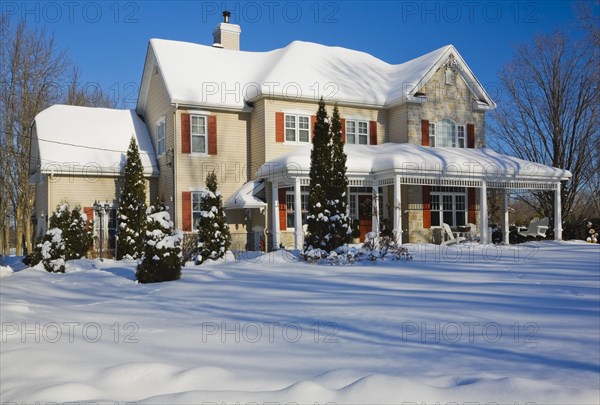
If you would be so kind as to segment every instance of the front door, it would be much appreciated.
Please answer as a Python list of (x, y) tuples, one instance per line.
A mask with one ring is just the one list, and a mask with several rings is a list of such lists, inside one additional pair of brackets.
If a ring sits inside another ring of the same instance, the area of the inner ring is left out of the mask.
[(360, 241), (364, 243), (365, 234), (372, 231), (372, 199), (371, 195), (358, 195), (359, 221)]

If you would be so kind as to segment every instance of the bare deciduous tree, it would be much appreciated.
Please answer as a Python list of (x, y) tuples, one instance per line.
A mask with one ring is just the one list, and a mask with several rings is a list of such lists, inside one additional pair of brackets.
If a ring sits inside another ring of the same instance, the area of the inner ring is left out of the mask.
[[(496, 137), (493, 141), (500, 149), (524, 159), (570, 170), (573, 178), (562, 187), (562, 209), (565, 221), (571, 216), (579, 193), (589, 191), (598, 168), (598, 157), (594, 152), (600, 143), (599, 128), (600, 107), (599, 91), (598, 45), (588, 41), (572, 42), (565, 33), (557, 32), (551, 35), (539, 35), (532, 44), (518, 46), (514, 59), (501, 70), (499, 76), (506, 94), (494, 115), (495, 123), (489, 130)], [(533, 199), (525, 200), (540, 209), (548, 216), (552, 216), (554, 200), (552, 192), (533, 192)]]
[[(11, 246), (11, 233), (14, 233), (13, 245), (16, 249), (17, 256), (23, 254), (23, 242), (29, 251), (33, 237), (32, 233), (31, 216), (35, 195), (34, 188), (29, 181), (29, 173), (30, 129), (35, 117), (39, 112), (55, 103), (111, 107), (115, 105), (99, 86), (92, 86), (96, 89), (91, 96), (85, 91), (91, 86), (83, 86), (79, 81), (79, 72), (70, 60), (66, 52), (58, 48), (52, 35), (46, 33), (44, 29), (30, 30), (23, 21), (13, 25), (7, 15), (3, 14), (0, 18), (0, 57), (1, 61), (0, 84), (0, 151), (0, 230), (0, 253), (8, 253)], [(73, 73), (69, 79), (65, 74), (70, 68)]]

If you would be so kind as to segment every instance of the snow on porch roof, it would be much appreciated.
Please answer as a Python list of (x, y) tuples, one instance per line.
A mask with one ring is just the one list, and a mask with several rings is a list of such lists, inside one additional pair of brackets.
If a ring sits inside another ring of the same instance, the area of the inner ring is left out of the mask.
[[(512, 182), (555, 183), (572, 177), (569, 171), (523, 160), (512, 156), (500, 154), (488, 148), (433, 148), (404, 143), (387, 143), (379, 145), (345, 145), (344, 150), (347, 155), (347, 176), (355, 178), (371, 176), (378, 178), (390, 177), (397, 174), (409, 178), (427, 179), (438, 178), (498, 182)], [(308, 177), (310, 166), (310, 155), (311, 145), (307, 145), (262, 165), (257, 172), (257, 177), (272, 180), (289, 176)]]
[(114, 176), (122, 172), (126, 161), (126, 155), (131, 137), (135, 136), (140, 152), (140, 156), (145, 176), (157, 176), (159, 172), (152, 143), (145, 124), (137, 115), (134, 110), (125, 110), (62, 105), (54, 105), (39, 113), (35, 119), (35, 133), (32, 144), (30, 172), (39, 170), (43, 173), (70, 173), (90, 175), (95, 177), (99, 175)]
[(224, 205), (224, 209), (239, 209), (262, 208), (267, 207), (266, 203), (255, 196), (259, 192), (264, 189), (264, 181), (259, 180), (257, 181), (250, 181), (245, 183), (233, 194), (229, 198)]

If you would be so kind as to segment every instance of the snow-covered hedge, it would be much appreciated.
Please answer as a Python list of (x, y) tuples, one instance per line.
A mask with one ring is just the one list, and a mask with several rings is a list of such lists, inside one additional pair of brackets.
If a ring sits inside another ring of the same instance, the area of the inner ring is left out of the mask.
[(66, 253), (65, 244), (63, 238), (63, 233), (61, 229), (55, 228), (51, 228), (46, 233), (40, 247), (41, 256), (44, 267), (48, 272), (63, 273), (65, 272), (65, 251)]
[(330, 252), (322, 249), (314, 249), (310, 246), (301, 256), (306, 262), (313, 263), (350, 264), (360, 261), (372, 261), (388, 259), (398, 261), (412, 260), (412, 256), (406, 248), (398, 245), (392, 238), (386, 237), (376, 237), (374, 233), (368, 233), (363, 246), (358, 248), (345, 245), (338, 248)]

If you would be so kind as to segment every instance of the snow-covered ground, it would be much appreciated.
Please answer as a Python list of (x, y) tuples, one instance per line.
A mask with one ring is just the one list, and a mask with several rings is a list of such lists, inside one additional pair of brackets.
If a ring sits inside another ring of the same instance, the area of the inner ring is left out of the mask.
[(412, 245), (413, 262), (384, 262), (338, 266), (297, 263), (292, 255), (280, 253), (185, 268), (180, 281), (146, 285), (135, 284), (133, 262), (81, 260), (67, 264), (67, 274), (50, 274), (40, 268), (24, 269), (14, 260), (0, 267), (0, 285), (2, 333), (0, 360), (1, 397), (3, 402), (130, 401), (145, 403), (318, 403), (359, 404), (444, 403), (599, 403), (600, 386), (600, 245), (571, 242), (541, 242), (509, 247), (467, 245), (442, 249), (432, 245)]

